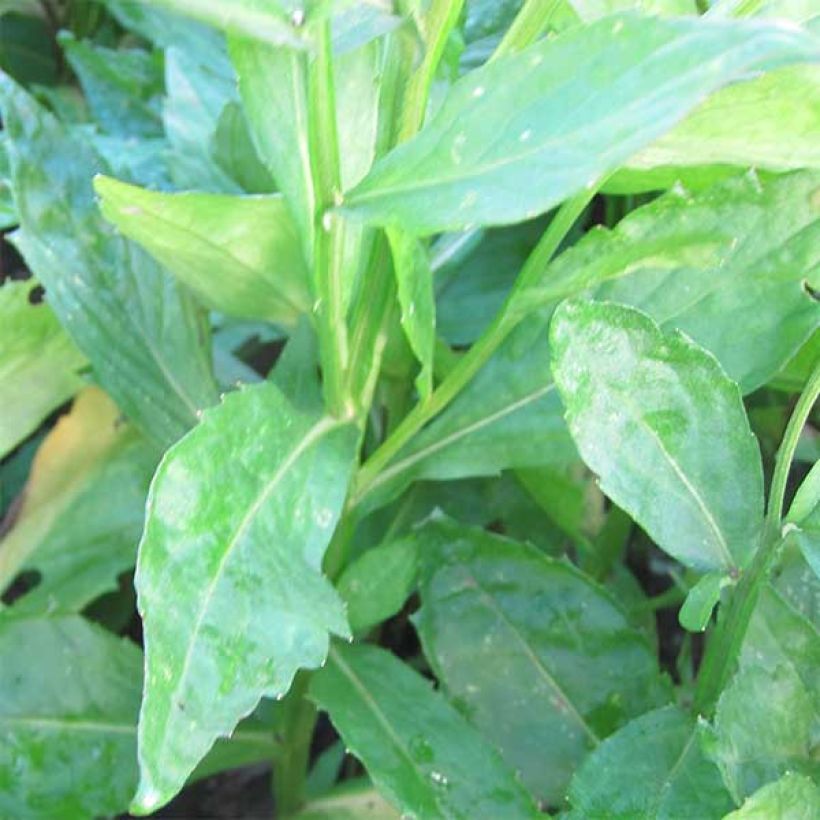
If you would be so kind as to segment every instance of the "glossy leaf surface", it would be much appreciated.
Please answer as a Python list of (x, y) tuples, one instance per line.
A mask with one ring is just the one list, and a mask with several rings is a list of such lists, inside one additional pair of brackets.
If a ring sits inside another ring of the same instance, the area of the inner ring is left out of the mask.
[(429, 125), (416, 138), (398, 148), (376, 164), (370, 174), (346, 196), (346, 208), (375, 223), (399, 225), (410, 232), (425, 234), (472, 225), (516, 222), (547, 210), (598, 180), (661, 135), (713, 91), (753, 70), (765, 70), (796, 62), (820, 59), (820, 49), (808, 33), (771, 23), (710, 21), (684, 18), (671, 20), (624, 15), (570, 30), (554, 39), (542, 40), (522, 52), (495, 60), (456, 84)]
[(145, 636), (147, 676), (140, 722), (141, 785), (132, 808), (148, 813), (172, 797), (217, 737), (227, 735), (262, 697), (285, 694), (298, 668), (319, 666), (325, 659), (330, 633), (348, 634), (342, 603), (321, 572), (321, 562), (344, 500), (358, 437), (355, 426), (295, 409), (273, 384), (260, 384), (227, 396), (220, 406), (205, 413), (199, 426), (166, 453), (151, 486), (145, 532), (140, 547), (136, 581)]
[(91, 362), (99, 381), (136, 425), (161, 444), (168, 445), (185, 433), (195, 421), (197, 412), (215, 401), (216, 391), (210, 369), (209, 353), (201, 342), (208, 335), (192, 302), (145, 253), (113, 234), (98, 211), (91, 182), (93, 175), (104, 168), (85, 140), (73, 134), (7, 78), (0, 87), (0, 102), (9, 139), (13, 187), (21, 225), (14, 242), (49, 295), (49, 303), (67, 331)]
[(433, 691), (429, 682), (384, 650), (367, 646), (337, 646), (332, 647), (327, 667), (315, 676), (310, 691), (317, 704), (327, 712), (345, 743), (364, 764), (378, 790), (403, 812), (420, 817), (471, 817), (482, 814), (499, 818), (525, 818), (538, 816), (529, 796), (496, 752), (439, 693)]
[(820, 323), (820, 306), (804, 285), (820, 287), (820, 172), (803, 172), (761, 180), (753, 173), (721, 183), (697, 194), (675, 191), (632, 213), (612, 231), (596, 230), (554, 263), (544, 282), (567, 267), (576, 267), (610, 280), (597, 291), (598, 297), (632, 305), (650, 314), (664, 329), (678, 328), (715, 355), (731, 378), (739, 382), (745, 394), (765, 384), (796, 353)]
[(31, 282), (8, 282), (0, 288), (0, 405), (3, 409), (0, 418), (0, 459), (30, 434), (49, 413), (72, 396), (83, 383), (76, 372), (86, 364), (84, 357), (63, 330), (48, 304), (30, 304), (30, 297), (37, 285)]
[(653, 321), (639, 311), (609, 303), (576, 300), (563, 303), (552, 321), (553, 371), (567, 410), (567, 421), (584, 460), (599, 476), (602, 490), (637, 521), (661, 547), (682, 562), (701, 571), (724, 570), (745, 566), (756, 548), (763, 510), (762, 468), (757, 443), (750, 430), (737, 386), (726, 376), (715, 359), (681, 334), (664, 335)]
[(681, 124), (630, 160), (622, 171), (617, 172), (608, 187), (624, 192), (665, 187), (677, 178), (689, 179), (705, 172), (695, 166), (712, 165), (719, 174), (721, 166), (734, 165), (781, 171), (820, 166), (820, 67), (794, 65), (720, 90), (688, 116)]
[(139, 689), (142, 672), (141, 657), (137, 647), (74, 615), (62, 618), (2, 621), (0, 627), (0, 812), (3, 816), (60, 820), (120, 814), (124, 810), (136, 781), (134, 729), (139, 705)]
[(115, 587), (117, 575), (133, 566), (143, 522), (145, 498), (158, 455), (132, 427), (123, 423), (118, 409), (98, 387), (88, 387), (78, 396), (70, 414), (61, 418), (38, 450), (23, 494), (23, 501), (9, 533), (0, 542), (0, 591), (6, 590), (21, 570), (37, 570), (42, 577), (40, 583), (5, 612), (15, 615), (77, 612), (105, 591)]
[(625, 820), (639, 817), (648, 820), (676, 820), (682, 817), (719, 817), (732, 808), (732, 800), (721, 779), (719, 771), (703, 754), (700, 747), (698, 727), (693, 719), (676, 706), (668, 706), (648, 713), (631, 722), (603, 743), (583, 764), (573, 778), (568, 794), (571, 820), (593, 817), (603, 820)]
[(103, 177), (95, 179), (95, 189), (102, 199), (102, 214), (129, 238), (139, 243), (209, 307), (242, 318), (255, 318), (292, 325), (300, 314), (310, 311), (311, 302), (307, 272), (298, 235), (290, 213), (281, 195), (239, 197), (202, 193), (158, 193)]
[(619, 725), (668, 699), (669, 691), (662, 680), (649, 643), (629, 626), (626, 616), (608, 594), (568, 563), (548, 558), (537, 549), (446, 520), (427, 525), (415, 535), (422, 562), (420, 591), (423, 604), (415, 620), (425, 653), (450, 697), (504, 756), (537, 798), (555, 806), (560, 801), (573, 770), (588, 752)]

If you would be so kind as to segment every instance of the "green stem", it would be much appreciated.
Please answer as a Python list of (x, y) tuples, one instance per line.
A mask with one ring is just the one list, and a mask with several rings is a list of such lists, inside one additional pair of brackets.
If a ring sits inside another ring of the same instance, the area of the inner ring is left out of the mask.
[(766, 518), (759, 547), (749, 568), (744, 572), (708, 646), (699, 675), (694, 705), (700, 714), (710, 715), (720, 695), (733, 673), (760, 591), (781, 541), (781, 526), (787, 481), (794, 454), (800, 435), (815, 402), (820, 394), (820, 362), (810, 377), (793, 411), (777, 453)]
[(314, 285), (317, 302), (318, 329), (325, 393), (328, 407), (334, 415), (351, 415), (351, 409), (345, 389), (348, 364), (348, 345), (343, 288), (343, 261), (344, 221), (331, 210), (341, 199), (341, 179), (331, 45), (330, 22), (325, 22), (318, 29), (317, 52), (311, 63), (309, 78), (309, 99), (311, 167), (317, 202), (314, 260)]
[(295, 815), (306, 801), (306, 785), (312, 738), (317, 717), (316, 707), (307, 699), (306, 694), (311, 673), (301, 671), (297, 675), (283, 704), (284, 716), (281, 728), (282, 752), (275, 760), (273, 773), (275, 806), (277, 818)]
[(597, 189), (592, 187), (564, 203), (556, 214), (536, 247), (528, 258), (509, 296), (489, 327), (469, 350), (454, 365), (451, 371), (426, 401), (417, 404), (359, 471), (349, 503), (349, 507), (355, 506), (363, 497), (381, 472), (408, 441), (430, 420), (443, 410), (463, 389), (484, 365), (525, 315), (515, 307), (522, 292), (536, 283), (572, 226), (594, 195)]
[(423, 60), (408, 84), (403, 110), (398, 142), (402, 142), (411, 137), (419, 130), (424, 121), (430, 89), (449, 36), (458, 21), (464, 4), (464, 0), (432, 0), (431, 6), (424, 18), (424, 35), (427, 46)]
[(527, 0), (521, 9), (490, 59), (494, 60), (508, 54), (520, 51), (532, 44), (545, 32), (553, 16), (561, 4), (559, 0)]

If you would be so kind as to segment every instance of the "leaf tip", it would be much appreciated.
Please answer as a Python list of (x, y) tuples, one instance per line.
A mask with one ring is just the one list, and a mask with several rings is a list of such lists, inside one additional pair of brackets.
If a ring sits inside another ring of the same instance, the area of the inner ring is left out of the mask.
[(159, 791), (147, 777), (143, 774), (137, 791), (129, 807), (130, 813), (139, 816), (144, 816), (150, 814), (160, 807), (163, 803), (167, 802)]

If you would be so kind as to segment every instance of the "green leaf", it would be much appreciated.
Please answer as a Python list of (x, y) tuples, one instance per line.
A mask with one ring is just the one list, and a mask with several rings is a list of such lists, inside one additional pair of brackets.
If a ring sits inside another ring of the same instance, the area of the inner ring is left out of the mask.
[(5, 78), (0, 86), (0, 100), (9, 141), (14, 191), (21, 227), (14, 240), (38, 280), (46, 287), (50, 304), (68, 333), (91, 362), (100, 383), (135, 424), (160, 444), (167, 445), (179, 438), (196, 421), (197, 413), (216, 399), (205, 326), (193, 303), (153, 261), (136, 247), (115, 235), (99, 213), (92, 186), (92, 176), (105, 168), (83, 137), (60, 124), (20, 88)]
[(713, 353), (746, 394), (768, 382), (820, 325), (820, 306), (803, 284), (820, 286), (820, 172), (805, 172), (759, 180), (754, 173), (715, 185), (702, 193), (672, 192), (631, 214), (612, 231), (594, 230), (554, 263), (543, 281), (546, 287), (553, 276), (567, 275), (574, 268), (608, 282), (597, 291), (597, 297), (633, 305), (648, 313), (665, 329), (678, 328)]
[(293, 49), (272, 47), (246, 39), (232, 38), (229, 44), (230, 53), (239, 81), (239, 90), (252, 138), (259, 156), (272, 175), (290, 208), (301, 235), (306, 259), (311, 259), (314, 215), (316, 206), (310, 161), (307, 120), (307, 75), (305, 57)]
[(0, 419), (0, 459), (8, 453), (37, 428), (48, 414), (71, 397), (83, 384), (76, 372), (85, 365), (85, 358), (65, 333), (47, 303), (31, 304), (29, 298), (37, 286), (33, 281), (17, 282), (8, 281), (0, 290), (0, 405), (3, 409)]
[(370, 646), (345, 646), (337, 644), (330, 651), (328, 665), (314, 677), (310, 689), (311, 697), (326, 711), (351, 752), (363, 762), (379, 791), (401, 811), (415, 816), (451, 818), (483, 816), (524, 818), (538, 816), (532, 800), (498, 755), (439, 693), (433, 691), (429, 682), (384, 650)]
[(700, 747), (698, 727), (693, 719), (676, 706), (667, 706), (637, 718), (601, 744), (587, 759), (574, 776), (567, 796), (573, 810), (569, 816), (572, 820), (594, 817), (598, 820), (677, 820), (682, 817), (717, 818), (732, 807), (732, 802), (716, 767), (705, 758)]
[(724, 691), (718, 702), (712, 735), (709, 739), (708, 754), (717, 764), (734, 799), (738, 803), (767, 783), (791, 771), (797, 771), (816, 778), (820, 775), (820, 768), (812, 751), (820, 724), (817, 713), (813, 708), (811, 695), (793, 668), (785, 664), (772, 668), (757, 666), (743, 668)]
[(709, 624), (713, 610), (719, 601), (722, 589), (732, 583), (731, 579), (721, 571), (706, 573), (690, 590), (679, 612), (679, 623), (687, 630), (693, 632), (703, 632)]
[(98, 387), (88, 387), (78, 396), (70, 414), (61, 418), (38, 450), (14, 524), (0, 544), (0, 591), (5, 590), (22, 570), (37, 570), (42, 577), (38, 586), (17, 601), (8, 612), (14, 616), (76, 612), (109, 589), (115, 588), (117, 575), (133, 566), (143, 522), (145, 498), (158, 455), (132, 427), (123, 424), (118, 409)]
[(125, 137), (150, 137), (162, 135), (160, 99), (163, 89), (163, 65), (161, 53), (135, 49), (109, 49), (76, 39), (69, 32), (62, 32), (59, 41), (71, 66), (79, 79), (91, 113), (104, 132)]
[(715, 359), (680, 333), (665, 336), (648, 316), (625, 306), (588, 301), (567, 301), (557, 310), (552, 323), (553, 372), (566, 407), (568, 424), (586, 464), (600, 476), (601, 490), (638, 522), (661, 548), (686, 565), (700, 571), (721, 570), (730, 574), (748, 563), (756, 547), (763, 516), (763, 480), (759, 450), (748, 424), (738, 388), (724, 373)]
[(820, 68), (813, 66), (792, 66), (722, 89), (700, 106), (678, 126), (629, 161), (607, 184), (607, 189), (624, 193), (668, 187), (678, 178), (687, 183), (690, 177), (704, 171), (697, 166), (715, 165), (715, 174), (725, 173), (725, 166), (733, 165), (779, 171), (803, 168), (820, 168)]
[(105, 177), (95, 179), (95, 189), (101, 198), (101, 213), (127, 237), (139, 243), (210, 308), (241, 318), (255, 318), (293, 326), (300, 314), (309, 312), (312, 304), (308, 276), (298, 236), (287, 206), (280, 195), (238, 197), (203, 193), (161, 193), (139, 188)]
[(494, 61), (456, 83), (430, 124), (416, 138), (398, 147), (376, 164), (370, 174), (346, 196), (346, 209), (378, 224), (393, 224), (420, 235), (472, 225), (517, 222), (549, 209), (596, 181), (674, 125), (679, 119), (716, 89), (746, 74), (796, 62), (820, 59), (820, 45), (807, 33), (775, 23), (710, 21), (695, 18), (665, 19), (626, 15), (573, 29), (554, 39), (543, 40), (523, 51)]
[(0, 815), (6, 817), (75, 820), (79, 817), (109, 816), (123, 813), (136, 780), (134, 729), (139, 705), (139, 689), (142, 672), (141, 656), (137, 647), (75, 616), (51, 619), (11, 620), (0, 623)]
[(794, 773), (787, 773), (782, 778), (761, 788), (745, 801), (741, 808), (725, 816), (723, 820), (801, 820), (812, 820), (820, 815), (820, 789), (810, 778)]
[(391, 617), (401, 610), (416, 585), (418, 556), (416, 539), (410, 538), (388, 543), (367, 551), (349, 566), (342, 575), (337, 585), (338, 591), (346, 604), (348, 621), (353, 632), (361, 632)]
[(357, 429), (348, 423), (299, 411), (269, 382), (228, 395), (220, 406), (205, 413), (199, 426), (166, 453), (151, 486), (146, 525), (139, 553), (136, 580), (145, 638), (147, 675), (139, 732), (141, 784), (132, 809), (147, 814), (172, 798), (217, 737), (227, 735), (263, 696), (280, 696), (287, 692), (297, 669), (318, 667), (325, 659), (330, 633), (348, 634), (342, 602), (321, 572), (321, 561), (342, 507), (358, 441)]
[(668, 700), (669, 692), (660, 675), (651, 645), (628, 625), (627, 617), (604, 591), (567, 562), (552, 560), (535, 548), (444, 520), (426, 526), (415, 535), (423, 561), (420, 587), (422, 606), (415, 619), (425, 653), (450, 697), (485, 736), (492, 741), (538, 799), (554, 806), (560, 801), (571, 774), (590, 749), (622, 723)]
[(396, 277), (398, 302), (401, 310), (400, 322), (412, 350), (421, 365), (421, 370), (416, 380), (420, 400), (425, 400), (432, 390), (436, 319), (433, 286), (433, 276), (426, 249), (419, 240), (401, 230), (389, 229), (388, 235), (393, 257), (393, 265)]

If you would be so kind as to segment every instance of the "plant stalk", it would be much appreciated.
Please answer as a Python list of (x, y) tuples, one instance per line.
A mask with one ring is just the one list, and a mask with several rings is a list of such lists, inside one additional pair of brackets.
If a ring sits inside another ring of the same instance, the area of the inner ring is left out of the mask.
[(310, 672), (300, 671), (296, 676), (283, 705), (285, 712), (281, 730), (282, 752), (275, 760), (273, 773), (274, 797), (277, 817), (293, 816), (306, 802), (306, 786), (311, 744), (317, 716), (316, 706), (307, 699), (306, 694), (310, 676)]
[(520, 51), (532, 44), (545, 32), (553, 16), (560, 6), (560, 0), (527, 0), (519, 12), (491, 57), (491, 61), (503, 56)]
[(528, 258), (512, 290), (490, 326), (467, 352), (455, 362), (453, 368), (425, 402), (417, 404), (359, 471), (349, 503), (353, 507), (364, 497), (379, 474), (408, 441), (429, 421), (442, 411), (462, 390), (486, 363), (524, 316), (515, 308), (519, 294), (537, 282), (572, 226), (596, 193), (597, 188), (589, 188), (565, 202), (558, 211), (537, 245)]
[(777, 453), (770, 492), (767, 512), (759, 547), (749, 568), (743, 574), (733, 594), (710, 642), (699, 674), (695, 698), (695, 707), (700, 715), (711, 716), (720, 695), (734, 671), (760, 591), (782, 540), (781, 529), (785, 494), (789, 472), (800, 435), (815, 402), (820, 394), (820, 362), (811, 375), (786, 427), (783, 439)]
[(332, 211), (341, 200), (341, 178), (332, 58), (330, 24), (327, 20), (318, 29), (317, 52), (311, 63), (309, 75), (309, 107), (311, 167), (317, 201), (314, 258), (314, 283), (319, 342), (326, 402), (331, 413), (337, 416), (349, 416), (353, 414), (346, 388), (346, 374), (349, 358), (343, 276), (344, 220)]

